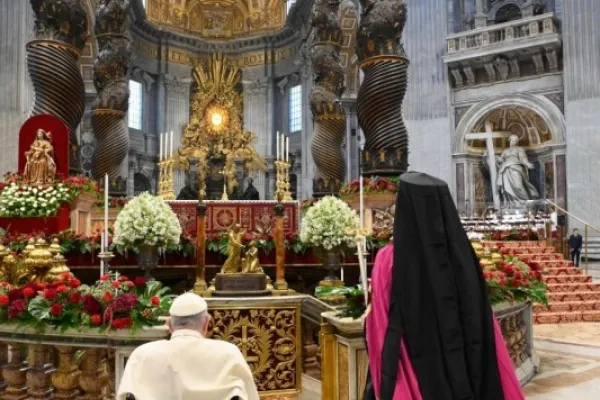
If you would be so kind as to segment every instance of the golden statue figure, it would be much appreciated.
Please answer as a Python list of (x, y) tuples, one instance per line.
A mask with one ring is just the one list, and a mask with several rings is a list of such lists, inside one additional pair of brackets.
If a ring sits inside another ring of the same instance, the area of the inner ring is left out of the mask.
[(241, 228), (240, 224), (234, 224), (230, 230), (228, 236), (228, 257), (222, 268), (221, 273), (228, 274), (235, 273), (239, 273), (241, 269), (242, 250), (243, 248), (242, 240), (246, 233), (246, 231)]
[(25, 152), (26, 162), (24, 173), (25, 181), (30, 185), (44, 185), (52, 183), (55, 177), (57, 168), (54, 159), (54, 150), (51, 142), (52, 138), (51, 132), (38, 129), (36, 137), (29, 150)]
[(242, 273), (264, 273), (259, 261), (258, 249), (255, 241), (251, 241), (249, 245), (249, 249), (246, 251), (245, 256), (242, 260), (242, 264), (243, 268)]

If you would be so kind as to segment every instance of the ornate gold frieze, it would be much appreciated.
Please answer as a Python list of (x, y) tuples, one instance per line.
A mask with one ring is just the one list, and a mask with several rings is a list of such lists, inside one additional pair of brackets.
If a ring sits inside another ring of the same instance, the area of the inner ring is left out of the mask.
[(231, 39), (251, 36), (278, 31), (284, 27), (286, 14), (286, 2), (281, 0), (147, 0), (146, 8), (148, 21), (158, 27), (205, 38), (218, 39)]
[[(157, 44), (138, 38), (134, 42), (135, 53), (153, 59), (166, 59), (170, 62), (183, 65), (192, 66), (199, 60), (206, 62), (210, 59), (210, 55), (196, 55), (191, 52), (176, 48), (171, 45), (169, 49), (163, 48), (161, 53)], [(237, 56), (227, 57), (227, 64), (239, 68), (252, 67), (276, 63), (293, 57), (296, 53), (295, 49), (291, 48), (283, 48), (275, 51), (273, 55), (260, 51), (250, 52)]]
[(299, 391), (301, 387), (301, 316), (299, 307), (281, 307), (273, 306), (271, 307), (226, 308), (214, 308), (210, 310), (212, 320), (208, 336), (214, 339), (221, 339), (237, 345), (251, 368), (259, 392), (285, 392), (294, 393)]

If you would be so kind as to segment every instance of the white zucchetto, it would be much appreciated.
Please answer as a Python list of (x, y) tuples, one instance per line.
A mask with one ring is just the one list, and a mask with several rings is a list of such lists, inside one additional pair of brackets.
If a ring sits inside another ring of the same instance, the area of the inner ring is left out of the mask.
[(187, 292), (177, 297), (173, 302), (170, 308), (170, 316), (181, 317), (185, 317), (199, 314), (206, 311), (208, 308), (207, 302), (203, 298), (192, 292)]

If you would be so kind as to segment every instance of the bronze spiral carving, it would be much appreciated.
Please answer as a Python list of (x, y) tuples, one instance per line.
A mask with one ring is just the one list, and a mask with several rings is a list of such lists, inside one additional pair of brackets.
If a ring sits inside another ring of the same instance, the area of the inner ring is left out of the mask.
[(79, 57), (88, 37), (88, 19), (85, 9), (79, 0), (29, 0), (35, 16), (34, 39), (27, 44), (27, 67), (34, 88), (35, 98), (30, 112), (30, 116), (45, 114), (52, 115), (62, 120), (68, 128), (70, 136), (69, 141), (71, 146), (70, 157), (70, 166), (72, 171), (79, 171), (78, 142), (76, 131), (83, 116), (85, 105), (85, 87), (79, 67)]
[(54, 115), (63, 121), (69, 130), (70, 134), (70, 143), (75, 146), (77, 142), (76, 130), (84, 113), (85, 103), (85, 89), (78, 63), (79, 55), (76, 49), (63, 43), (53, 41), (35, 40), (27, 43), (27, 63), (29, 74), (31, 78), (35, 94), (35, 99), (30, 112), (31, 116), (46, 114)]
[[(96, 153), (94, 155), (94, 167), (98, 167), (115, 165), (114, 160), (123, 160), (127, 154), (128, 150), (128, 128), (124, 122), (125, 113), (114, 110), (95, 110), (91, 117), (92, 128), (96, 137), (97, 141)], [(119, 168), (114, 171), (107, 168), (97, 170), (93, 170), (94, 176), (98, 179), (108, 173), (112, 180), (118, 176)], [(116, 166), (120, 167), (121, 161)]]
[(93, 158), (92, 173), (95, 179), (102, 179), (107, 173), (112, 181), (119, 176), (121, 164), (128, 152), (129, 144), (128, 126), (124, 120), (128, 107), (129, 93), (127, 76), (131, 58), (131, 42), (128, 34), (129, 28), (128, 14), (130, 6), (129, 0), (101, 0), (96, 15), (95, 34), (97, 38), (99, 51), (94, 67), (94, 83), (98, 94), (92, 105), (91, 123), (97, 142)]
[(345, 134), (346, 128), (346, 122), (344, 117), (334, 117), (332, 118), (324, 118), (315, 120), (315, 127), (313, 139), (311, 145), (312, 156), (319, 172), (319, 178), (322, 178), (341, 182), (344, 178), (345, 167), (343, 154), (341, 149)]
[(313, 196), (318, 197), (328, 194), (337, 194), (345, 175), (345, 166), (342, 145), (346, 129), (346, 123), (345, 112), (339, 100), (344, 91), (344, 70), (340, 63), (339, 54), (342, 37), (342, 31), (339, 24), (339, 0), (315, 0), (312, 11), (312, 24), (314, 32), (314, 39), (311, 51), (314, 84), (310, 96), (311, 109), (315, 126), (311, 146), (313, 160), (317, 168), (315, 179), (313, 183)]
[(363, 175), (395, 176), (405, 172), (408, 166), (408, 135), (402, 116), (402, 102), (406, 93), (408, 63), (401, 40), (407, 13), (405, 0), (361, 0), (362, 12), (360, 25), (357, 34), (357, 56), (361, 62), (360, 66), (364, 73), (364, 78), (357, 97), (357, 110), (358, 120), (366, 139), (361, 162)]

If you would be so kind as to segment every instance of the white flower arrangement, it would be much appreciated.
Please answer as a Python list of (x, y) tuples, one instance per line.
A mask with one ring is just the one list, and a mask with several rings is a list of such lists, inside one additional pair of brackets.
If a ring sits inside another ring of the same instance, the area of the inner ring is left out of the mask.
[(143, 193), (132, 200), (121, 210), (116, 219), (114, 237), (113, 241), (116, 245), (128, 248), (136, 248), (143, 245), (157, 246), (163, 248), (179, 244), (182, 231), (179, 220), (176, 215), (162, 198)]
[(40, 186), (36, 187), (22, 186), (16, 183), (11, 183), (0, 192), (0, 217), (48, 217), (56, 215), (61, 204), (73, 201), (74, 193), (62, 183), (58, 183), (47, 187)]
[(323, 198), (313, 206), (309, 208), (302, 220), (300, 234), (300, 240), (307, 244), (327, 250), (331, 250), (335, 248), (351, 248), (356, 247), (355, 237), (347, 232), (359, 229), (359, 218), (356, 212), (348, 206), (346, 202), (334, 197), (329, 196)]
[(479, 232), (471, 231), (467, 233), (469, 240), (474, 241), (472, 240), (481, 241), (484, 239), (484, 234)]

